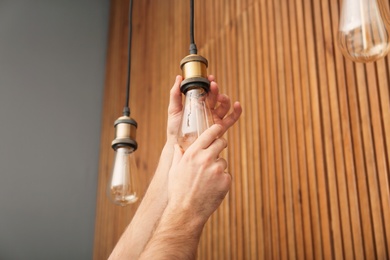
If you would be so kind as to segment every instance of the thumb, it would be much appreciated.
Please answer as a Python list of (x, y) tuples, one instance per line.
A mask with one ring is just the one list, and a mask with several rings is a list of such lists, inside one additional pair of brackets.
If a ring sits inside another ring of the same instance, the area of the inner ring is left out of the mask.
[(179, 76), (176, 76), (175, 82), (170, 92), (170, 99), (168, 109), (168, 115), (172, 115), (181, 112), (182, 108), (182, 94), (180, 90), (180, 84), (182, 80), (182, 77), (178, 75)]

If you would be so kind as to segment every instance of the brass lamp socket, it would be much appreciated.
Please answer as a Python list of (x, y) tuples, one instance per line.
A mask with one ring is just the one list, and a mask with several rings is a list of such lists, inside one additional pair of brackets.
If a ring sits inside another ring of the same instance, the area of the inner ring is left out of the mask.
[(131, 147), (134, 151), (136, 150), (138, 146), (136, 140), (136, 136), (137, 122), (133, 119), (127, 116), (122, 116), (117, 119), (114, 124), (115, 130), (115, 138), (112, 142), (112, 148), (115, 150), (120, 147), (126, 146)]
[(182, 70), (183, 74), (183, 80), (180, 88), (182, 93), (185, 94), (188, 90), (201, 87), (208, 93), (210, 89), (210, 83), (207, 77), (207, 71), (208, 63), (207, 59), (199, 55), (195, 54), (190, 54), (181, 60), (180, 66)]

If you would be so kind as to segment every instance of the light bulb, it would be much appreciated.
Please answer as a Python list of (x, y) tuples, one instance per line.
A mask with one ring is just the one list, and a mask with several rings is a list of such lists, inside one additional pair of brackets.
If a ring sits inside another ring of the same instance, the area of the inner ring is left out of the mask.
[(371, 62), (379, 59), (387, 55), (390, 49), (388, 28), (387, 28), (376, 0), (343, 0), (339, 28), (338, 37), (339, 45), (344, 56), (356, 62)]
[(202, 133), (214, 123), (210, 109), (207, 101), (208, 93), (201, 87), (188, 90), (185, 95), (185, 99), (182, 118), (181, 126), (179, 130), (178, 138), (178, 142), (182, 149), (186, 150), (199, 136)]
[(112, 175), (109, 185), (109, 195), (112, 201), (116, 204), (123, 206), (136, 202), (138, 199), (137, 184), (138, 184), (137, 180), (138, 174), (137, 167), (134, 154), (134, 150), (130, 147), (124, 146), (117, 148), (115, 156), (113, 168)]
[(115, 156), (113, 165), (111, 178), (108, 187), (108, 195), (112, 202), (118, 205), (125, 206), (134, 203), (138, 200), (139, 192), (138, 172), (136, 163), (134, 153), (137, 148), (137, 144), (135, 140), (136, 130), (137, 125), (136, 121), (127, 116), (123, 116), (115, 121), (116, 136), (112, 143), (112, 146), (115, 151)]
[(198, 138), (198, 136), (201, 134), (214, 123), (213, 118), (208, 103), (208, 94), (210, 87), (210, 83), (207, 78), (207, 69), (208, 61), (203, 57), (196, 54), (191, 54), (182, 59), (180, 66), (183, 72), (183, 80), (181, 84), (181, 92), (185, 95), (185, 99), (181, 123), (178, 133), (178, 143), (184, 151)]

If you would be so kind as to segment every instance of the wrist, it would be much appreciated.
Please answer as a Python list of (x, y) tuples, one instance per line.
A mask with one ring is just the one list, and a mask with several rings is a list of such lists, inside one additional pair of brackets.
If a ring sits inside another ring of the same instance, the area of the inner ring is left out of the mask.
[(196, 221), (192, 218), (191, 210), (179, 207), (172, 204), (170, 204), (165, 209), (155, 232), (141, 255), (139, 259), (195, 259), (198, 245), (204, 224)]
[(168, 219), (173, 218), (177, 219), (177, 222), (182, 224), (189, 232), (193, 231), (196, 236), (196, 231), (200, 231), (199, 236), (204, 226), (208, 219), (198, 212), (194, 210), (191, 205), (186, 205), (181, 203), (179, 204), (170, 202), (169, 200), (163, 215)]

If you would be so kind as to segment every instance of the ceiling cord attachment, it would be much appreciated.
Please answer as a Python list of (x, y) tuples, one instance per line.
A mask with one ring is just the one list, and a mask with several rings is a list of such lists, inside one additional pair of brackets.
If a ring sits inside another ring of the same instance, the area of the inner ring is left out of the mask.
[(132, 34), (132, 14), (133, 4), (133, 0), (130, 0), (129, 3), (129, 18), (128, 16), (129, 22), (129, 26), (128, 31), (129, 29), (128, 38), (128, 62), (127, 73), (126, 92), (126, 98), (125, 105), (123, 111), (123, 115), (126, 116), (130, 116), (129, 100), (130, 98), (130, 84), (131, 64), (131, 54)]
[(190, 46), (189, 50), (190, 54), (197, 54), (197, 47), (195, 43), (194, 36), (194, 0), (190, 0)]

